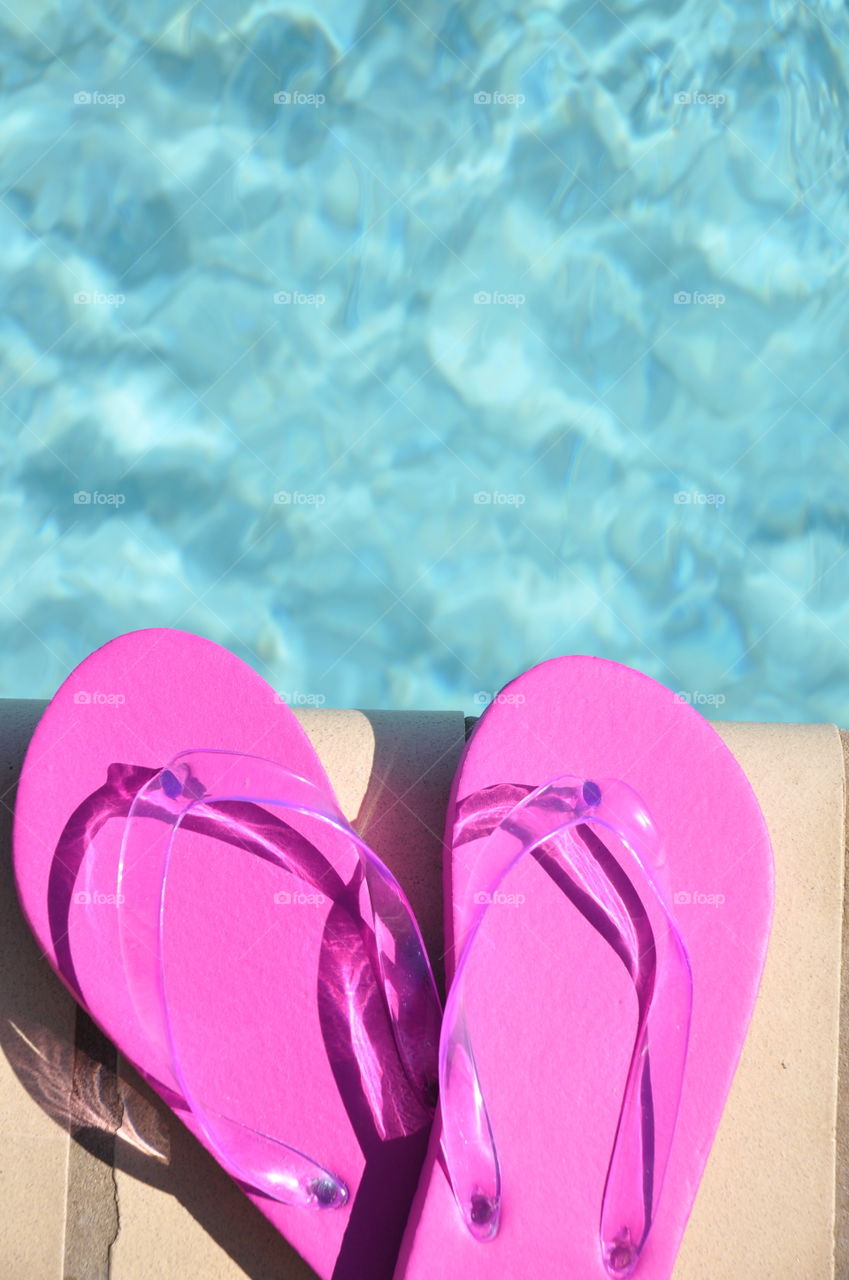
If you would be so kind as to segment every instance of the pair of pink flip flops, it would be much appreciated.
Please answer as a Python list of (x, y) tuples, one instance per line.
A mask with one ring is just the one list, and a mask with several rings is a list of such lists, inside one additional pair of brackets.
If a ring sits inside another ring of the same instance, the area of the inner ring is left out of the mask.
[(443, 1013), (415, 918), (399, 885), (341, 815), (325, 773), (295, 717), (258, 675), (226, 650), (188, 633), (156, 629), (121, 636), (87, 658), (59, 689), (40, 722), (24, 763), (15, 810), (15, 869), (23, 909), (47, 957), (68, 989), (323, 1280), (493, 1280), (510, 1277), (669, 1277), (745, 1036), (764, 960), (772, 910), (772, 857), (764, 820), (745, 776), (711, 726), (679, 697), (634, 670), (588, 656), (553, 659), (517, 678), (486, 710), (467, 745), (453, 784), (445, 841), (449, 988)]

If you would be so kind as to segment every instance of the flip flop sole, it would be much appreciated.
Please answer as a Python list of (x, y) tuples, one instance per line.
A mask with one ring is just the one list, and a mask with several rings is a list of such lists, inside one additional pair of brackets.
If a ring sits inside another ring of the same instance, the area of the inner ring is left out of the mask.
[[(635, 1273), (639, 1280), (663, 1280), (670, 1275), (744, 1041), (764, 963), (772, 913), (773, 875), (771, 847), (763, 817), (746, 777), (709, 723), (676, 695), (642, 674), (612, 662), (590, 657), (566, 657), (546, 662), (509, 684), (477, 723), (456, 776), (448, 817), (445, 865), (448, 939), (462, 938), (476, 892), (488, 883), (478, 841), (451, 849), (455, 806), (483, 789), (506, 783), (540, 786), (560, 774), (624, 780), (642, 796), (664, 842), (677, 924), (689, 954), (694, 988), (690, 1041), (677, 1124), (659, 1209)], [(598, 1239), (600, 1207), (636, 1025), (634, 987), (614, 953), (533, 859), (523, 859), (501, 885), (502, 899), (489, 907), (476, 947), (475, 976), (469, 981), (469, 1023), (479, 1073), (500, 1160), (503, 1183), (501, 1226), (493, 1241), (477, 1242), (465, 1228), (447, 1179), (437, 1123), (395, 1275), (410, 1280), (439, 1275), (449, 1280), (489, 1280), (513, 1275), (606, 1277)]]
[[(250, 1198), (324, 1279), (391, 1275), (426, 1143), (429, 1118), (412, 1098), (396, 1056), (373, 1065), (379, 1083), (369, 1082), (346, 1037), (350, 1029), (340, 1008), (346, 982), (375, 983), (364, 965), (353, 980), (331, 900), (300, 901), (303, 882), (207, 836), (186, 833), (169, 879), (168, 967), (181, 1034), (201, 1089), (217, 1089), (244, 1122), (303, 1150), (340, 1174), (351, 1192), (346, 1206), (324, 1211), (282, 1204), (249, 1189)], [(123, 635), (89, 656), (64, 683), (44, 713), (27, 752), (16, 800), (14, 835), (15, 871), (22, 908), (51, 965), (122, 1052), (157, 1086), (162, 1050), (144, 1038), (122, 975), (120, 941), (114, 899), (123, 823), (108, 821), (93, 838), (97, 857), (80, 871), (79, 886), (58, 923), (51, 869), (71, 815), (105, 784), (110, 766), (121, 765), (158, 770), (180, 752), (193, 749), (228, 751), (272, 760), (333, 796), (319, 761), (293, 714), (251, 668), (217, 645), (187, 633), (156, 628)], [(366, 991), (376, 1043), (392, 1042), (379, 991)], [(322, 838), (343, 867), (344, 841), (329, 830)], [(209, 1147), (194, 1116), (179, 1106), (177, 1116)]]

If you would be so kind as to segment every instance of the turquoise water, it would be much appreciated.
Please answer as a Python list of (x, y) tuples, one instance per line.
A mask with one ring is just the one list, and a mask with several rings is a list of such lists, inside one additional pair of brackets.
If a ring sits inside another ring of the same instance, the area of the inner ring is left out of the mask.
[(189, 4), (36, 1), (1, 11), (0, 207), (2, 538), (0, 631), (3, 695), (48, 696), (71, 666), (114, 633), (152, 624), (190, 628), (234, 648), (292, 700), (372, 707), (461, 707), (471, 713), (519, 669), (559, 652), (595, 652), (642, 668), (723, 719), (834, 719), (849, 725), (847, 360), (849, 247), (849, 12), (843, 3), (419, 3)]

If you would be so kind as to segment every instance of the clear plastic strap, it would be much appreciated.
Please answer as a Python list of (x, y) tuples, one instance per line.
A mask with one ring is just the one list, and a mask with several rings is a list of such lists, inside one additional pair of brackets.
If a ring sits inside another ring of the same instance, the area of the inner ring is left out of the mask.
[[(182, 831), (201, 832), (232, 845), (234, 852), (265, 858), (351, 911), (378, 976), (400, 1061), (411, 1086), (425, 1107), (434, 1107), (437, 1087), (437, 1049), (441, 1011), (430, 965), (410, 905), (395, 878), (317, 786), (272, 762), (258, 757), (217, 750), (189, 750), (178, 755), (140, 787), (132, 801), (123, 832), (117, 881), (120, 947), (130, 1000), (140, 1027), (171, 1075), (173, 1087), (194, 1115), (212, 1152), (229, 1172), (253, 1190), (286, 1204), (325, 1208), (342, 1206), (349, 1196), (345, 1182), (317, 1159), (206, 1104), (195, 1092), (183, 1066), (178, 1035), (169, 1002), (167, 935), (169, 869)], [(299, 828), (313, 822), (345, 838), (341, 848), (355, 852), (356, 874), (347, 882)], [(133, 888), (132, 868), (146, 859), (146, 898), (140, 902)], [(368, 1031), (363, 1025), (361, 1040), (368, 1053)], [(291, 821), (285, 821), (271, 810), (281, 810)]]
[(612, 1277), (628, 1276), (635, 1268), (656, 1212), (679, 1106), (692, 1010), (692, 979), (686, 951), (673, 917), (660, 840), (642, 801), (633, 789), (618, 780), (588, 781), (564, 774), (534, 789), (519, 785), (497, 786), (475, 794), (459, 805), (454, 832), (455, 845), (481, 840), (478, 865), (486, 868), (458, 943), (458, 959), (445, 1010), (439, 1056), (443, 1146), (451, 1184), (468, 1229), (478, 1240), (489, 1240), (497, 1233), (502, 1205), (501, 1173), (496, 1145), (477, 1069), (466, 1009), (474, 945), (489, 906), (506, 877), (522, 859), (531, 854), (618, 955), (633, 982), (637, 1005), (637, 1025), (600, 1215), (600, 1247), (605, 1268)]

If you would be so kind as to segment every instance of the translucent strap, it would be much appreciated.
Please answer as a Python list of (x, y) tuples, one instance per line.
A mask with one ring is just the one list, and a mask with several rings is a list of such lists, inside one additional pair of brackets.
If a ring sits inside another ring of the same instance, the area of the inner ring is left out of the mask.
[(618, 780), (587, 781), (563, 774), (536, 788), (513, 784), (480, 790), (459, 805), (455, 821), (454, 846), (481, 840), (476, 867), (477, 891), (463, 924), (454, 979), (449, 990), (439, 1050), (440, 1099), (443, 1121), (443, 1147), (451, 1184), (467, 1228), (480, 1241), (495, 1237), (502, 1208), (502, 1185), (497, 1148), (479, 1078), (466, 1011), (469, 984), (474, 980), (470, 965), (481, 926), (507, 875), (530, 853), (619, 957), (635, 987), (637, 1024), (600, 1214), (600, 1247), (605, 1268), (611, 1276), (627, 1276), (635, 1269), (656, 1212), (678, 1112), (687, 1049), (692, 1002), (692, 979), (686, 950), (673, 918), (660, 840), (642, 801), (630, 787)]
[[(250, 1189), (285, 1204), (325, 1208), (341, 1207), (349, 1196), (343, 1179), (318, 1159), (284, 1142), (280, 1136), (258, 1131), (200, 1098), (186, 1069), (169, 993), (169, 872), (183, 832), (202, 833), (232, 846), (235, 855), (262, 857), (348, 911), (377, 977), (403, 1072), (421, 1105), (432, 1111), (437, 1089), (437, 1050), (441, 1011), (430, 965), (410, 906), (396, 879), (318, 787), (269, 760), (228, 751), (194, 750), (182, 752), (158, 772), (145, 772), (126, 812), (119, 859), (116, 897), (121, 958), (132, 1011), (171, 1088), (193, 1114), (209, 1146), (225, 1169)], [(350, 1015), (357, 1021), (355, 1048), (363, 1057), (362, 1069), (380, 1073), (364, 1010), (355, 1007)], [(111, 791), (125, 792), (119, 766), (110, 767)], [(114, 801), (104, 787), (99, 794), (106, 817), (114, 815)], [(336, 865), (306, 834), (318, 825), (317, 842), (334, 851)], [(87, 829), (97, 830), (105, 818), (86, 811)], [(144, 877), (132, 875), (144, 859)]]

